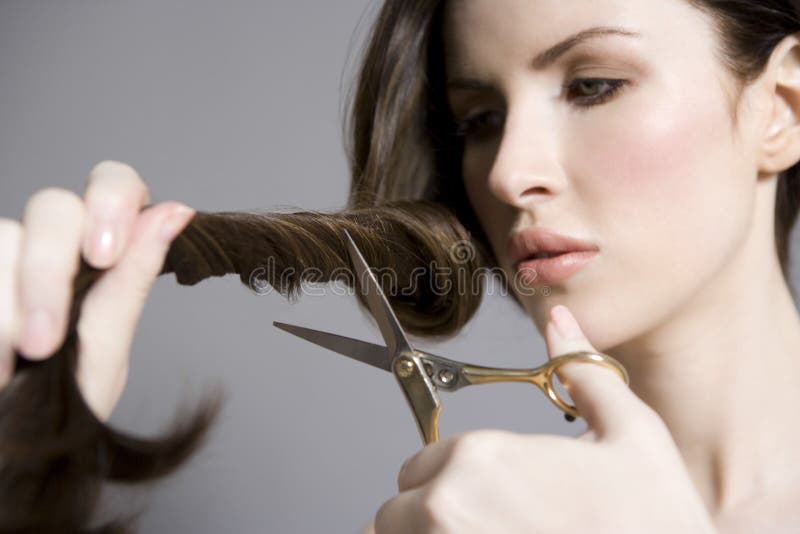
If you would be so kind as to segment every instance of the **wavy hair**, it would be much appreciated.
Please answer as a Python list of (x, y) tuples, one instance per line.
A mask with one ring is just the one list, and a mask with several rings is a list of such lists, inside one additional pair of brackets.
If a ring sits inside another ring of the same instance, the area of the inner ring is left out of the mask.
[[(434, 264), (470, 270), (497, 265), (461, 183), (461, 149), (454, 135), (444, 92), (444, 70), (440, 32), (443, 0), (386, 0), (375, 22), (363, 57), (348, 124), (352, 186), (347, 208), (337, 213), (302, 212), (292, 213), (198, 212), (171, 246), (161, 274), (174, 273), (179, 284), (192, 285), (208, 277), (235, 273), (249, 286), (252, 273), (262, 268), (263, 280), (288, 297), (298, 293), (305, 273), (313, 273), (314, 282), (329, 280), (350, 267), (341, 230), (349, 230), (372, 267), (389, 267), (404, 277)], [(0, 532), (129, 532), (133, 517), (94, 527), (90, 523), (104, 481), (140, 482), (167, 475), (181, 465), (202, 442), (219, 408), (220, 397), (209, 397), (191, 413), (179, 415), (169, 433), (153, 440), (128, 435), (97, 419), (82, 398), (75, 379), (79, 342), (76, 325), (84, 295), (103, 273), (83, 263), (75, 279), (66, 340), (53, 357), (33, 363), (17, 353), (15, 376), (0, 396)], [(744, 88), (761, 73), (779, 40), (800, 30), (796, 4), (788, 0), (686, 0), (711, 16), (718, 31), (720, 58)], [(418, 283), (413, 294), (387, 290), (401, 321), (413, 333), (430, 336), (454, 334), (472, 317), (480, 302), (480, 293), (433, 292), (433, 284)], [(797, 165), (779, 175), (775, 215), (775, 244), (784, 276), (788, 281), (789, 236), (800, 206)], [(449, 254), (454, 243), (472, 242), (477, 253), (465, 262)], [(276, 276), (290, 270), (298, 276)]]

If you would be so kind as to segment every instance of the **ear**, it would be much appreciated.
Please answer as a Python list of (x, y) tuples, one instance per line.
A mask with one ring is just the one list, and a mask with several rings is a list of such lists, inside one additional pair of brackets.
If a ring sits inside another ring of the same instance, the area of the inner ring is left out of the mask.
[(765, 174), (774, 174), (779, 173), (791, 167), (800, 160), (800, 44), (799, 33), (784, 38), (774, 49), (769, 62), (765, 78), (768, 82), (768, 96), (771, 100), (771, 105), (766, 108), (771, 111), (764, 133), (759, 171)]

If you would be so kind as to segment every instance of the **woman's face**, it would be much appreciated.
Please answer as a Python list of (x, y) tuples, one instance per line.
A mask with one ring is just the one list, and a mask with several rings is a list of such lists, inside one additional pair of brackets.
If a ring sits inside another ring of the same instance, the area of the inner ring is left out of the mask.
[[(523, 228), (544, 228), (593, 243), (599, 251), (581, 270), (551, 287), (548, 297), (540, 291), (520, 299), (541, 330), (550, 308), (560, 302), (570, 307), (599, 351), (648, 332), (687, 305), (710, 295), (728, 272), (748, 238), (754, 212), (757, 159), (751, 116), (742, 112), (737, 128), (732, 121), (733, 81), (718, 59), (714, 29), (709, 18), (684, 0), (448, 0), (443, 27), (449, 104), (464, 136), (463, 176), (469, 197), (502, 266), (513, 279), (516, 273), (505, 248), (512, 233)], [(538, 54), (571, 36), (598, 27), (615, 29), (595, 32), (550, 58), (552, 62), (533, 63)]]

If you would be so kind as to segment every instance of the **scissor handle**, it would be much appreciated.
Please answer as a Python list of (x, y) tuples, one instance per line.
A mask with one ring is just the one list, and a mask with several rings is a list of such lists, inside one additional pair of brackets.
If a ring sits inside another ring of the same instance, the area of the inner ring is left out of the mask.
[(553, 383), (553, 375), (560, 366), (572, 361), (584, 362), (598, 364), (615, 371), (625, 383), (629, 385), (629, 376), (623, 365), (611, 356), (599, 352), (577, 351), (555, 357), (543, 365), (533, 369), (503, 369), (466, 365), (461, 368), (461, 375), (469, 384), (479, 384), (501, 382), (521, 382), (532, 383), (544, 392), (553, 404), (570, 417), (575, 418), (580, 416), (577, 408), (563, 399), (556, 390)]
[(441, 403), (435, 386), (425, 369), (419, 353), (403, 352), (393, 360), (392, 371), (405, 396), (414, 417), (424, 445), (436, 442), (439, 436), (438, 421), (441, 408)]

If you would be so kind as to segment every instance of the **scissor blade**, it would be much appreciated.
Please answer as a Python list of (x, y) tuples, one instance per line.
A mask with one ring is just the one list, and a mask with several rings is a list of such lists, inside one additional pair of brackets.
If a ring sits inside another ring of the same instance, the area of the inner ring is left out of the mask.
[(295, 325), (277, 322), (273, 322), (274, 326), (315, 344), (346, 356), (389, 372), (391, 372), (391, 359), (387, 347), (335, 334), (307, 328)]
[(383, 293), (381, 287), (360, 251), (347, 230), (344, 230), (348, 248), (355, 272), (355, 284), (359, 291), (364, 295), (372, 315), (376, 320), (389, 352), (393, 356), (402, 351), (414, 351), (407, 338), (388, 300)]

